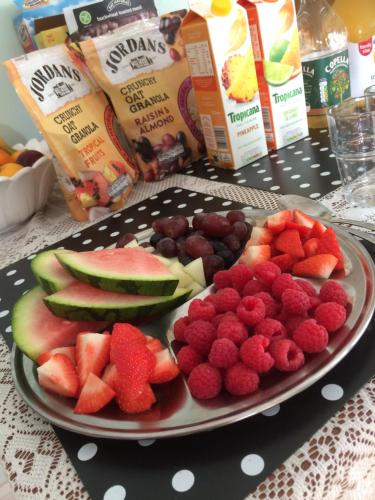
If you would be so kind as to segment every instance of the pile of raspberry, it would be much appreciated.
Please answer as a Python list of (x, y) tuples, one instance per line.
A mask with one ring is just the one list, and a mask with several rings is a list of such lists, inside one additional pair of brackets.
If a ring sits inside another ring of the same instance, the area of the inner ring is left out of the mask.
[(191, 394), (197, 399), (210, 399), (216, 397), (223, 389), (235, 396), (247, 395), (259, 389), (261, 378), (273, 371), (292, 372), (300, 369), (305, 364), (305, 356), (320, 352), (327, 348), (330, 336), (344, 325), (347, 317), (348, 297), (343, 287), (336, 281), (326, 281), (318, 292), (308, 280), (294, 279), (291, 274), (281, 272), (280, 268), (272, 262), (264, 262), (250, 268), (243, 264), (237, 265), (228, 270), (217, 272), (214, 277), (215, 292), (202, 299), (195, 299), (190, 303), (187, 316), (179, 318), (174, 325), (175, 340), (182, 344), (177, 353), (178, 367), (186, 375)]

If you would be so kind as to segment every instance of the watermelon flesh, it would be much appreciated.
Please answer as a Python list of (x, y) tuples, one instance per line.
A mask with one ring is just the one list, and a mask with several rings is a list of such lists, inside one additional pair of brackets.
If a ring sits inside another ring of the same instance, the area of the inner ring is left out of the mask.
[(157, 258), (140, 247), (132, 248), (127, 247), (87, 252), (72, 252), (56, 253), (57, 259), (74, 277), (83, 282), (104, 290), (111, 292), (126, 293), (134, 295), (147, 295), (160, 296), (173, 294), (178, 284), (178, 280), (167, 267)]
[(76, 343), (77, 334), (83, 331), (99, 332), (107, 326), (108, 322), (74, 322), (63, 320), (53, 315), (45, 305), (43, 301), (47, 294), (39, 287), (35, 287), (28, 292), (19, 299), (14, 307), (12, 314), (12, 329), (14, 341), (19, 349), (30, 358), (34, 360), (41, 354), (57, 347), (63, 347), (73, 345)]
[[(75, 279), (71, 274), (67, 272), (57, 259), (55, 254), (56, 250), (50, 250), (39, 253), (31, 262), (31, 269), (39, 285), (49, 294), (54, 293), (64, 288), (75, 281)], [(65, 253), (68, 251), (58, 251), (61, 253)]]

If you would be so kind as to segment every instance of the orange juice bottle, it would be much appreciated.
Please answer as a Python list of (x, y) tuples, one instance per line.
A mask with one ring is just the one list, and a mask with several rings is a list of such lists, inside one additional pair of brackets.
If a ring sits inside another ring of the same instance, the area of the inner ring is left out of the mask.
[(349, 45), (348, 43), (350, 73), (351, 93), (354, 98), (363, 95), (365, 88), (375, 84), (375, 0), (357, 0), (354, 4), (352, 0), (335, 0), (333, 4), (334, 9), (344, 21), (348, 31)]
[(267, 150), (253, 53), (248, 23), (245, 10), (230, 0), (213, 0), (211, 5), (204, 0), (191, 2), (190, 11), (183, 21), (182, 33), (197, 103), (210, 162), (223, 168), (238, 169), (267, 154)]

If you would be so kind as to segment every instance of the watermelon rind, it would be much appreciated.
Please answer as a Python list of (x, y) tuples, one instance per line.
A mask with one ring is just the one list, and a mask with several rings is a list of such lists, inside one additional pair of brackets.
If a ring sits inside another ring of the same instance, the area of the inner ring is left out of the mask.
[[(111, 292), (125, 293), (133, 295), (164, 296), (169, 296), (174, 293), (178, 285), (178, 279), (165, 267), (165, 274), (161, 274), (153, 275), (151, 271), (144, 274), (133, 274), (131, 266), (113, 271), (108, 271), (103, 264), (102, 268), (99, 261), (97, 265), (91, 265), (85, 262), (86, 252), (70, 252), (68, 253), (56, 253), (56, 256), (61, 264), (78, 280), (103, 290)], [(128, 248), (127, 250), (132, 251), (135, 259), (140, 259), (144, 258), (155, 259), (160, 267), (160, 262), (154, 256), (140, 248)], [(114, 252), (120, 249), (113, 249)], [(97, 255), (101, 252), (95, 252)]]
[[(31, 269), (38, 283), (47, 294), (51, 294), (63, 289), (76, 280), (68, 271), (63, 268), (55, 256), (56, 250), (49, 250), (47, 251), (41, 252), (31, 261)], [(60, 266), (60, 270), (56, 271), (55, 266), (56, 265)], [(58, 250), (62, 253), (65, 251)]]
[(191, 289), (178, 288), (173, 295), (167, 296), (138, 296), (107, 292), (103, 291), (100, 299), (94, 297), (98, 294), (90, 296), (90, 292), (95, 291), (92, 286), (80, 284), (79, 293), (72, 293), (71, 286), (62, 291), (45, 297), (44, 301), (46, 305), (56, 316), (73, 321), (101, 321), (116, 322), (133, 320), (143, 318), (156, 316), (182, 304), (189, 297)]

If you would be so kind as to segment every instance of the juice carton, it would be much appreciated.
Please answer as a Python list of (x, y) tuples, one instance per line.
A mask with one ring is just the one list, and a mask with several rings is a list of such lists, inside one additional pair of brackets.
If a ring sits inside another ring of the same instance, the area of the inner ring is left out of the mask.
[(267, 154), (267, 150), (254, 60), (249, 29), (245, 9), (227, 0), (213, 0), (212, 6), (202, 1), (191, 3), (191, 8), (182, 25), (182, 35), (189, 64), (204, 136), (210, 162), (223, 168), (238, 169)]
[(299, 38), (297, 26), (295, 9), (293, 0), (240, 0), (240, 4), (246, 8), (254, 51), (266, 137), (269, 149), (279, 149), (308, 135), (308, 128), (306, 112), (303, 79), (299, 49)]

